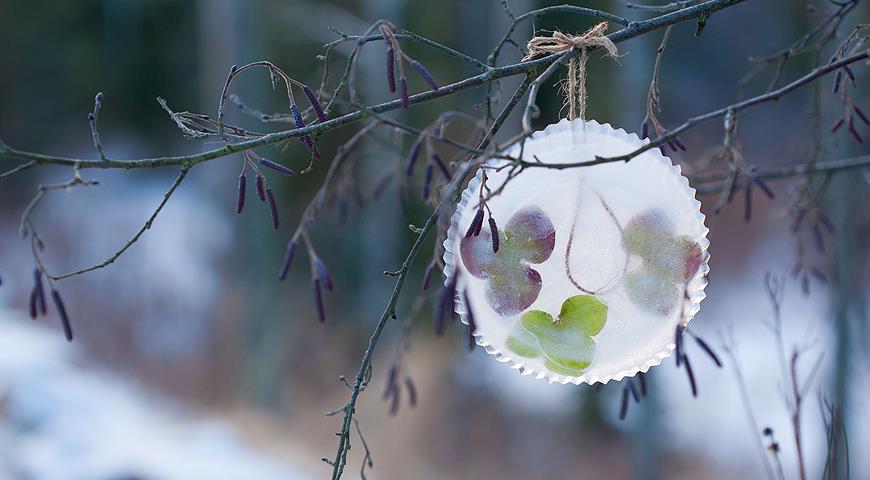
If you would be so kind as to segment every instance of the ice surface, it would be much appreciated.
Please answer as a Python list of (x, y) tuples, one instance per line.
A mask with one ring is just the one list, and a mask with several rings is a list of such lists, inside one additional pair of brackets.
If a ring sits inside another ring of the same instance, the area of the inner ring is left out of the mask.
[[(676, 325), (691, 318), (696, 312), (706, 283), (706, 228), (692, 189), (671, 162), (654, 148), (626, 163), (622, 162), (562, 170), (530, 168), (509, 183), (502, 193), (487, 202), (502, 226), (515, 212), (533, 207), (540, 208), (556, 228), (555, 248), (545, 261), (531, 265), (542, 277), (542, 289), (527, 310), (540, 310), (556, 316), (567, 297), (590, 292), (607, 305), (608, 313), (604, 329), (594, 337), (596, 348), (594, 359), (583, 375), (574, 378), (555, 374), (544, 366), (542, 358), (524, 358), (511, 352), (504, 344), (523, 312), (502, 316), (487, 304), (487, 279), (472, 275), (458, 254), (462, 238), (477, 210), (480, 175), (470, 183), (454, 219), (454, 227), (445, 245), (449, 251), (444, 258), (460, 271), (460, 289), (467, 288), (481, 341), (490, 351), (524, 370), (557, 381), (603, 381), (645, 371), (671, 352)], [(643, 144), (637, 137), (594, 122), (562, 121), (535, 135), (525, 146), (524, 157), (547, 163), (577, 162), (627, 153)], [(629, 249), (624, 230), (634, 218), (634, 225), (651, 226)], [(497, 189), (508, 175), (508, 170), (489, 170), (488, 187)], [(638, 277), (648, 269), (651, 273), (629, 286), (625, 279)], [(691, 278), (684, 284), (683, 270), (691, 269)], [(689, 293), (689, 301), (681, 301), (684, 289)], [(642, 215), (653, 210), (658, 217)]]

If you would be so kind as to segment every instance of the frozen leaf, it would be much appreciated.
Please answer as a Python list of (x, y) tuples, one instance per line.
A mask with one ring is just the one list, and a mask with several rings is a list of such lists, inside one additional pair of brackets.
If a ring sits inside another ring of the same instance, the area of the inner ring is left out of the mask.
[(656, 255), (667, 241), (673, 236), (674, 224), (663, 210), (655, 208), (643, 212), (632, 218), (624, 228), (625, 242), (627, 250), (646, 259)]
[(523, 357), (534, 358), (540, 356), (541, 352), (537, 338), (533, 335), (518, 322), (516, 327), (508, 337), (506, 341), (506, 346), (512, 351), (518, 355)]
[(513, 251), (514, 256), (521, 257), (531, 263), (542, 263), (550, 257), (555, 245), (555, 230), (553, 224), (541, 209), (533, 206), (521, 209), (510, 218), (504, 230), (505, 232), (504, 247)]
[(594, 336), (598, 334), (604, 326), (606, 320), (607, 310), (607, 306), (596, 298), (589, 295), (579, 295), (568, 298), (563, 304), (559, 316), (559, 321), (563, 323), (568, 322), (574, 322), (578, 323), (585, 333), (590, 336)]
[(635, 304), (645, 310), (663, 315), (667, 315), (672, 312), (679, 298), (679, 290), (671, 279), (661, 275), (658, 271), (645, 267), (638, 270), (630, 271), (626, 274), (625, 287), (629, 297)]
[(525, 357), (537, 357), (542, 355), (546, 367), (553, 372), (571, 376), (579, 376), (592, 362), (595, 351), (595, 342), (589, 333), (598, 334), (606, 321), (607, 306), (595, 298), (587, 295), (578, 295), (568, 299), (563, 303), (558, 321), (554, 319), (550, 314), (539, 310), (530, 310), (523, 315), (506, 342), (507, 347), (516, 354)]
[[(477, 235), (470, 229), (471, 235), (465, 235), (460, 244), (460, 253), (464, 263), (470, 274), (478, 278), (487, 279), (486, 291), (487, 299), (491, 307), (502, 316), (506, 316), (518, 313), (529, 307), (537, 298), (542, 285), (540, 274), (527, 265), (541, 263), (548, 259), (552, 253), (555, 245), (555, 230), (552, 223), (540, 208), (532, 206), (521, 209), (510, 218), (505, 228), (500, 232), (496, 229), (495, 235), (499, 235), (498, 252), (494, 252), (492, 237), (492, 222), (487, 229), (480, 229)], [(472, 227), (483, 220), (481, 208), (472, 223)]]
[(537, 272), (524, 264), (516, 268), (499, 270), (489, 277), (486, 292), (487, 300), (496, 312), (503, 316), (519, 313), (527, 308), (538, 298), (542, 285), (541, 275)]

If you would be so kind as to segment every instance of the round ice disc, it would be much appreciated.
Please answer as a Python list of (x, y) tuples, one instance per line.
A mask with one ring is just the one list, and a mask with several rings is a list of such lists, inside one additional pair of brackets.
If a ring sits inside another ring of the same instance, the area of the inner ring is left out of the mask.
[[(676, 327), (687, 324), (699, 310), (708, 271), (707, 232), (695, 193), (676, 165), (654, 148), (628, 161), (565, 169), (530, 167), (508, 181), (510, 160), (489, 159), (463, 193), (444, 244), (447, 279), (458, 273), (456, 310), (466, 324), (470, 308), (476, 324), (476, 342), (497, 358), (526, 374), (562, 383), (591, 383), (622, 379), (657, 365), (673, 351)], [(548, 164), (564, 164), (626, 154), (647, 143), (636, 136), (593, 121), (560, 121), (527, 139), (521, 153), (526, 160)], [(483, 198), (487, 198), (482, 221), (474, 222)], [(517, 145), (506, 155), (519, 158), (521, 150)], [(499, 241), (493, 242), (492, 216)], [(498, 190), (507, 181), (502, 191), (490, 197), (489, 192)], [(481, 184), (485, 171), (487, 178), (485, 189)]]

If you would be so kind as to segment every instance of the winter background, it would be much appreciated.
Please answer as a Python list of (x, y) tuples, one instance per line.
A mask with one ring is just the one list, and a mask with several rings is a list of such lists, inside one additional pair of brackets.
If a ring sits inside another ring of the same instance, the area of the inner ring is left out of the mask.
[[(326, 169), (290, 179), (270, 177), (281, 204), (282, 231), (272, 232), (267, 210), (252, 200), (242, 217), (233, 213), (240, 158), (225, 158), (195, 170), (144, 237), (111, 267), (60, 283), (78, 338), (67, 345), (54, 314), (32, 323), (26, 312), (33, 265), (29, 243), (18, 236), (18, 219), (38, 184), (65, 180), (68, 170), (43, 167), (0, 184), (0, 478), (44, 480), (291, 479), (324, 478), (329, 472), (319, 458), (333, 455), (340, 419), (322, 413), (340, 407), (348, 395), (337, 377), (352, 375), (393, 284), (381, 274), (398, 266), (414, 238), (406, 227), (428, 216), (428, 208), (391, 190), (378, 203), (368, 198), (379, 173), (403, 154), (373, 142), (359, 152), (365, 205), (352, 208), (345, 224), (333, 210), (319, 216), (313, 238), (334, 276), (338, 290), (328, 297), (326, 325), (316, 323), (305, 262), (297, 262), (287, 283), (274, 281), (285, 243)], [(106, 94), (99, 125), (107, 154), (114, 159), (190, 153), (214, 146), (184, 140), (154, 100), (159, 95), (179, 110), (214, 112), (229, 65), (269, 58), (302, 82), (318, 84), (321, 46), (337, 37), (328, 27), (356, 34), (381, 17), (476, 57), (484, 57), (509, 24), (498, 0), (426, 2), (399, 0), (106, 0), (100, 1), (0, 0), (0, 138), (18, 148), (72, 156), (93, 157), (87, 117), (97, 90)], [(669, 360), (649, 374), (650, 396), (617, 421), (620, 387), (613, 384), (596, 393), (587, 387), (552, 385), (516, 374), (479, 350), (467, 353), (461, 328), (436, 338), (427, 308), (417, 322), (406, 364), (420, 395), (416, 409), (404, 403), (394, 418), (379, 397), (401, 328), (390, 327), (376, 356), (372, 388), (360, 397), (359, 420), (375, 462), (368, 478), (635, 478), (761, 478), (763, 473), (757, 433), (747, 421), (730, 360), (719, 370), (695, 348), (693, 358), (700, 395), (693, 399), (684, 373)], [(800, 370), (805, 374), (818, 354), (824, 361), (806, 402), (802, 426), (810, 478), (821, 478), (826, 449), (820, 397), (844, 404), (853, 478), (870, 478), (870, 388), (868, 362), (868, 172), (836, 175), (824, 203), (839, 230), (811, 260), (832, 280), (849, 264), (853, 274), (849, 283), (814, 281), (807, 296), (790, 276), (796, 249), (788, 215), (794, 181), (775, 182), (773, 202), (757, 197), (751, 222), (744, 223), (740, 200), (707, 222), (711, 229), (710, 285), (693, 329), (721, 351), (722, 337), (733, 334), (756, 420), (777, 432), (786, 479), (796, 477), (793, 443), (762, 280), (767, 272), (787, 278), (783, 313), (785, 345), (812, 343)], [(746, 58), (773, 52), (801, 35), (812, 24), (800, 1), (751, 1), (713, 16), (700, 38), (691, 23), (675, 27), (662, 65), (663, 120), (669, 125), (734, 101), (737, 79), (751, 67)], [(99, 261), (121, 246), (141, 225), (162, 197), (174, 171), (88, 171), (101, 185), (51, 194), (36, 213), (51, 271), (67, 270)], [(590, 117), (635, 131), (640, 128), (659, 33), (622, 43), (619, 63), (590, 59)], [(801, 163), (811, 153), (810, 88), (752, 111), (740, 124), (745, 155), (759, 167)], [(484, 91), (470, 91), (396, 113), (403, 120), (419, 127), (449, 108), (473, 113)], [(721, 125), (713, 123), (682, 137), (689, 150), (675, 159), (692, 168), (721, 140)], [(267, 76), (243, 76), (233, 91), (265, 110), (282, 109), (281, 97), (270, 90)], [(373, 49), (362, 57), (362, 89), (371, 101), (389, 98), (382, 76), (382, 52)], [(409, 45), (443, 83), (473, 74), (464, 64)], [(824, 159), (868, 155), (868, 148), (842, 136), (825, 134)], [(590, 26), (588, 18), (546, 16), (536, 27), (580, 31)], [(542, 94), (540, 128), (557, 119), (560, 100), (549, 85)], [(355, 129), (348, 127), (321, 137), (325, 161)], [(300, 170), (308, 160), (303, 148), (294, 145), (273, 157)], [(636, 18), (642, 14), (615, 1), (575, 2)], [(419, 261), (399, 312), (407, 312), (425, 261)], [(809, 57), (799, 57), (784, 74), (791, 79), (810, 68)], [(514, 12), (523, 12), (551, 2), (510, 0)], [(357, 476), (363, 448), (352, 449), (347, 476)], [(870, 19), (870, 5), (865, 1), (847, 22)], [(503, 132), (506, 137), (519, 131), (519, 117), (513, 115)], [(865, 66), (858, 66), (858, 86), (870, 82)], [(231, 110), (230, 119), (263, 128)], [(857, 103), (867, 105), (868, 91), (858, 91)], [(824, 120), (833, 119), (837, 107), (832, 101)], [(843, 314), (843, 301), (858, 307)], [(701, 197), (708, 209), (717, 199)]]

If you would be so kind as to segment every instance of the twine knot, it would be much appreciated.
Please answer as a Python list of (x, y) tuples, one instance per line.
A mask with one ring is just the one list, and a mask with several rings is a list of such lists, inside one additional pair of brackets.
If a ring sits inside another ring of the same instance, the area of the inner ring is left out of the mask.
[(550, 37), (538, 36), (531, 38), (527, 44), (528, 54), (523, 58), (523, 62), (541, 54), (555, 54), (573, 51), (578, 54), (572, 56), (569, 62), (567, 79), (562, 83), (562, 91), (566, 98), (565, 105), (568, 109), (568, 117), (571, 121), (576, 118), (584, 119), (587, 98), (585, 85), (587, 54), (587, 50), (591, 48), (600, 48), (606, 51), (606, 57), (617, 58), (618, 50), (616, 46), (605, 34), (607, 27), (607, 22), (601, 22), (582, 34), (575, 36), (556, 31)]

